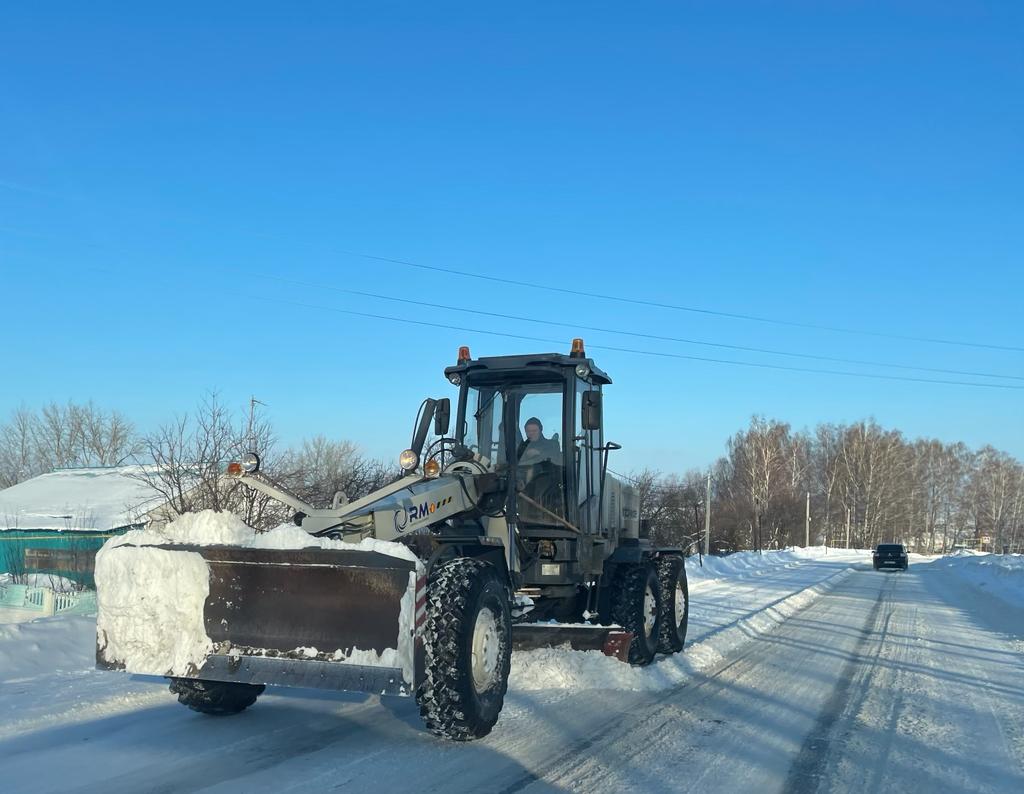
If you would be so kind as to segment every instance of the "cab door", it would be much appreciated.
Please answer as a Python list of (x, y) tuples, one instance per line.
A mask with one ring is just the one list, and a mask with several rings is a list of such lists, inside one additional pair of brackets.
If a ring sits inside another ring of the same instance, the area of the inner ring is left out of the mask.
[(600, 516), (602, 448), (603, 437), (601, 429), (584, 429), (582, 425), (582, 401), (584, 392), (600, 388), (577, 379), (575, 388), (574, 411), (574, 438), (577, 475), (577, 508), (580, 528), (585, 535), (598, 536), (602, 533), (599, 526)]
[(518, 385), (506, 390), (508, 408), (506, 422), (512, 432), (509, 438), (512, 468), (516, 480), (517, 510), (520, 525), (527, 529), (547, 527), (560, 531), (575, 531), (577, 524), (574, 499), (571, 493), (571, 458), (566, 453), (566, 444), (571, 444), (571, 426), (568, 422), (567, 402), (564, 381)]

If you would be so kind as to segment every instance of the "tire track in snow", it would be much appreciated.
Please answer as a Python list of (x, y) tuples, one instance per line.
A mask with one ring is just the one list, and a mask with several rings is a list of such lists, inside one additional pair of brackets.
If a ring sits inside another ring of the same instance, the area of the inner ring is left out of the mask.
[(785, 790), (804, 793), (822, 790), (901, 791), (916, 788), (927, 791), (1000, 792), (1024, 788), (1024, 743), (1018, 740), (1020, 719), (1024, 712), (1024, 689), (1010, 683), (1018, 673), (1005, 651), (1002, 636), (981, 628), (960, 600), (966, 593), (946, 591), (951, 579), (925, 567), (913, 573), (887, 573), (870, 643), (864, 647), (851, 680), (844, 669), (844, 686), (837, 689), (792, 769)]
[(666, 701), (684, 691), (689, 696), (699, 699), (713, 695), (717, 678), (748, 661), (758, 650), (752, 647), (735, 656), (722, 662), (698, 680), (679, 685), (676, 689), (646, 697), (639, 704), (639, 711), (645, 716), (632, 716), (617, 722), (610, 722), (604, 727), (566, 748), (560, 748), (557, 759), (532, 771), (500, 790), (500, 794), (515, 794), (537, 783), (554, 783), (572, 772), (575, 760), (601, 744), (617, 744), (627, 737), (659, 732), (668, 724), (668, 720), (652, 716), (658, 710), (663, 710)]
[(5, 722), (0, 729), (0, 742), (31, 733), (55, 727), (68, 727), (95, 720), (127, 714), (138, 710), (172, 702), (173, 697), (164, 686), (157, 691), (121, 692), (91, 701), (86, 701), (67, 709), (32, 718)]
[[(321, 712), (294, 712), (285, 720), (274, 720), (274, 727), (256, 726), (256, 712), (235, 716), (247, 719), (249, 731), (234, 736), (233, 740), (190, 753), (187, 765), (147, 766), (129, 771), (77, 789), (84, 794), (103, 794), (144, 791), (153, 794), (201, 790), (269, 769), (283, 762), (293, 762), (344, 740), (363, 728), (359, 718), (368, 711), (375, 711), (379, 705), (372, 697), (354, 705), (346, 703), (341, 714), (332, 709)], [(224, 718), (187, 712), (175, 703), (174, 728), (179, 732), (195, 732), (224, 722)], [(260, 724), (275, 716), (265, 709), (259, 716)], [(200, 723), (193, 728), (188, 721)]]
[[(786, 602), (799, 602), (800, 606), (777, 622), (767, 631), (750, 625), (745, 617), (728, 627), (740, 630), (750, 627), (751, 633), (744, 644), (708, 669), (698, 671), (693, 678), (666, 690), (657, 691), (642, 698), (632, 709), (638, 713), (610, 723), (567, 747), (561, 748), (555, 759), (540, 765), (501, 790), (501, 794), (516, 794), (536, 784), (557, 784), (572, 776), (588, 751), (607, 745), (627, 744), (638, 747), (646, 745), (673, 722), (679, 731), (678, 718), (679, 700), (684, 699), (688, 705), (695, 706), (713, 697), (730, 684), (721, 680), (729, 674), (739, 677), (755, 669), (761, 661), (762, 650), (756, 641), (759, 636), (766, 634), (815, 605), (817, 601), (851, 573), (848, 567), (813, 585), (772, 603), (765, 609), (775, 609), (777, 614), (785, 610)], [(580, 780), (572, 780), (572, 788), (578, 788)]]
[(859, 637), (852, 651), (848, 654), (838, 677), (838, 682), (820, 714), (818, 720), (803, 745), (791, 768), (784, 787), (786, 791), (798, 794), (816, 791), (829, 758), (835, 726), (847, 709), (855, 683), (864, 678), (863, 654), (879, 632), (875, 658), (881, 653), (891, 615), (888, 610), (883, 610), (890, 597), (892, 588), (888, 582), (879, 592), (878, 597), (867, 615)]

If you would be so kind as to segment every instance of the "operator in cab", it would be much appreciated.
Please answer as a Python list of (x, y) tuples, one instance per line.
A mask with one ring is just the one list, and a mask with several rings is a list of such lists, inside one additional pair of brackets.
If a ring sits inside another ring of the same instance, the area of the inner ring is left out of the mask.
[(558, 442), (552, 438), (546, 438), (543, 434), (543, 425), (537, 417), (532, 417), (526, 421), (524, 426), (526, 438), (520, 445), (518, 451), (518, 461), (520, 465), (530, 465), (540, 463), (544, 461), (551, 461), (557, 464), (561, 463), (561, 454)]

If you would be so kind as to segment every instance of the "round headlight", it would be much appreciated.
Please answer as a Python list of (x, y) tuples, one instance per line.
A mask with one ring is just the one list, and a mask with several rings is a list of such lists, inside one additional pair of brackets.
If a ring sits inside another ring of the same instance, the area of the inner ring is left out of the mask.
[(451, 373), (448, 377), (450, 383), (456, 386), (460, 385), (462, 379), (460, 373)]
[(240, 463), (243, 469), (246, 473), (253, 473), (258, 471), (261, 462), (259, 456), (254, 452), (250, 452), (241, 457)]
[(590, 374), (591, 371), (589, 366), (585, 363), (580, 363), (575, 367), (575, 371), (578, 377), (583, 378), (587, 378)]
[(406, 449), (399, 455), (399, 464), (402, 469), (408, 472), (415, 470), (419, 463), (419, 456), (413, 449)]

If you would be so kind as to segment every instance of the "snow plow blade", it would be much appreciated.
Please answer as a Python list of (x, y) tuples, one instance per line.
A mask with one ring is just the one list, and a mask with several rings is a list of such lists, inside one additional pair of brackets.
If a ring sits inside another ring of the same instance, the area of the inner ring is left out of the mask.
[[(167, 573), (156, 582), (141, 576), (128, 587), (98, 585), (97, 666), (136, 673), (229, 682), (305, 687), (409, 695), (415, 690), (422, 651), (416, 636), (417, 603), (424, 603), (426, 583), (414, 562), (374, 551), (321, 549), (275, 549), (174, 545), (143, 547), (124, 545), (109, 550), (99, 567), (100, 577), (135, 572), (143, 562)], [(168, 587), (166, 578), (190, 567), (197, 572), (187, 584), (208, 582), (208, 592), (189, 600), (189, 587)], [(163, 640), (147, 637), (147, 623)], [(166, 604), (169, 589), (178, 603)]]
[(513, 624), (513, 650), (530, 650), (542, 648), (554, 648), (568, 646), (575, 650), (599, 650), (607, 655), (628, 663), (628, 654), (633, 634), (618, 627), (607, 627), (601, 626), (530, 623)]

